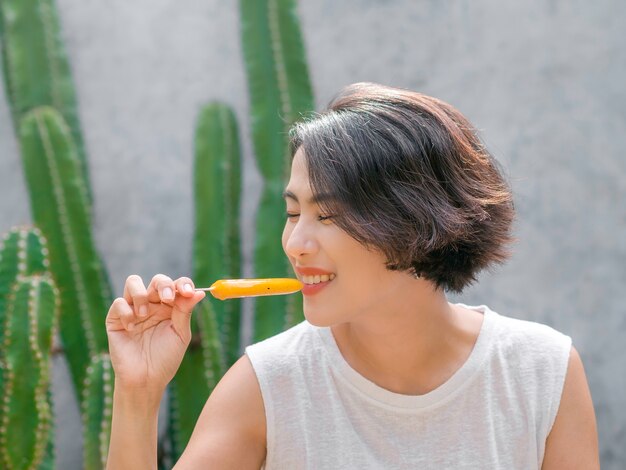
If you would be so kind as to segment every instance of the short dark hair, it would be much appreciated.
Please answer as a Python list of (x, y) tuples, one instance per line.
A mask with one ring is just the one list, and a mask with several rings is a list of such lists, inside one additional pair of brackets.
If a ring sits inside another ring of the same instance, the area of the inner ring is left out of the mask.
[(368, 83), (357, 83), (344, 88), (323, 112), (293, 126), (290, 133), (291, 156), (301, 147), (304, 151), (312, 192), (316, 195), (330, 193), (333, 197), (320, 203), (323, 210), (329, 212), (338, 226), (366, 247), (378, 249), (387, 257), (387, 269), (411, 272), (433, 282), (437, 288), (459, 293), (476, 280), (478, 272), (496, 263), (502, 264), (511, 254), (506, 246), (513, 241), (511, 228), (515, 213), (511, 192), (498, 163), (486, 149), (470, 122), (452, 106), (440, 100), (412, 91)]

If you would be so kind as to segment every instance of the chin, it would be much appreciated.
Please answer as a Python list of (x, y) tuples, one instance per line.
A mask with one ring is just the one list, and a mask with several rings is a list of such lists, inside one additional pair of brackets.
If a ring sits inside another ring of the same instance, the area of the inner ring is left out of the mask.
[(320, 312), (316, 312), (316, 309), (308, 308), (305, 305), (303, 310), (304, 316), (308, 323), (314, 326), (319, 327), (329, 327), (334, 325), (338, 323), (337, 318), (327, 312), (324, 314)]

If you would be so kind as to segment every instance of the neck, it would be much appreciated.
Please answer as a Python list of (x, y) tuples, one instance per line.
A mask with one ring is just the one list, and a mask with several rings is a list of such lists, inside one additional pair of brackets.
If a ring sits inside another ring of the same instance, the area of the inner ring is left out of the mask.
[(428, 281), (411, 279), (410, 286), (399, 286), (380, 304), (351, 322), (333, 326), (332, 331), (340, 351), (348, 363), (359, 373), (380, 386), (394, 392), (415, 395), (426, 393), (445, 382), (466, 360), (476, 340), (480, 326), (475, 316), (466, 314), (448, 302), (443, 291), (435, 291)]

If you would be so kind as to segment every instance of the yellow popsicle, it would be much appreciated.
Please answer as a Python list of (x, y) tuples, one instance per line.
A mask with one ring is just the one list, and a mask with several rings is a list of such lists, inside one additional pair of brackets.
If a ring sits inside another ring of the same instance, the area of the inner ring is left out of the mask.
[(222, 300), (236, 298), (260, 296), (271, 295), (281, 295), (293, 293), (301, 290), (303, 285), (299, 280), (288, 278), (268, 278), (266, 279), (229, 279), (219, 280), (213, 283), (210, 288), (200, 289), (195, 290), (207, 290), (216, 298)]

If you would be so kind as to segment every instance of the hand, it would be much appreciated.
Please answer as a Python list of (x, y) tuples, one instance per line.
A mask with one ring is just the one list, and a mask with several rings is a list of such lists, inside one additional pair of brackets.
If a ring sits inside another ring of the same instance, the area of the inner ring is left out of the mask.
[(180, 364), (191, 339), (190, 315), (195, 305), (205, 297), (205, 292), (195, 292), (193, 283), (190, 278), (182, 277), (175, 281), (164, 275), (155, 275), (147, 288), (139, 276), (133, 275), (126, 280), (123, 297), (116, 299), (110, 307), (106, 320), (106, 325), (111, 359), (115, 375), (116, 384), (135, 389), (145, 389), (161, 393), (174, 376)]

